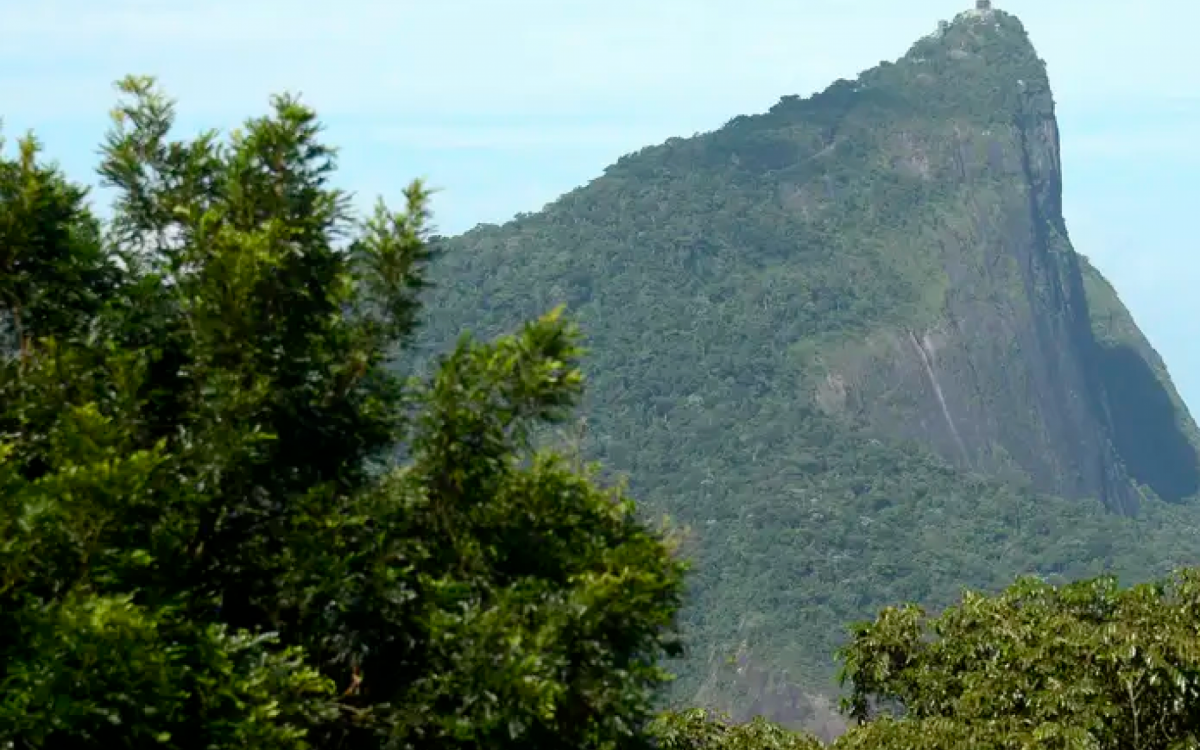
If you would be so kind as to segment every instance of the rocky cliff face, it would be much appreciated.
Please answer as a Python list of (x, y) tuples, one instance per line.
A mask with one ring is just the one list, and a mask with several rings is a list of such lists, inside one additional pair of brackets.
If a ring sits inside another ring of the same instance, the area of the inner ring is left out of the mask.
[[(1048, 80), (1017, 19), (995, 11), (966, 13), (933, 38), (922, 40), (899, 64), (925, 86), (951, 88), (935, 100), (959, 105), (934, 109), (921, 131), (938, 134), (938, 144), (912, 150), (929, 179), (942, 180), (952, 194), (956, 222), (925, 222), (914, 236), (909, 226), (898, 229), (933, 255), (944, 291), (940, 308), (928, 323), (884, 331), (857, 349), (842, 368), (830, 367), (826, 376), (841, 402), (887, 434), (921, 440), (961, 467), (997, 475), (1026, 477), (1038, 490), (1073, 497), (1100, 497), (1113, 511), (1136, 514), (1143, 485), (1173, 503), (1197, 493), (1195, 428), (1160, 366), (1156, 378), (1145, 377), (1150, 365), (1131, 360), (1157, 356), (1145, 345), (1128, 350), (1122, 364), (1096, 338), (1080, 260), (1071, 247), (1062, 215), (1062, 179), (1059, 136)], [(1171, 401), (1178, 416), (1152, 432), (1170, 462), (1151, 462), (1138, 454), (1139, 421), (1127, 404)], [(962, 94), (977, 91), (985, 79), (991, 83), (991, 95), (980, 100)], [(962, 80), (973, 65), (979, 84)], [(1140, 384), (1137, 396), (1126, 387), (1136, 378)]]
[[(929, 254), (941, 293), (925, 319), (881, 330), (826, 361), (826, 381), (817, 393), (826, 406), (860, 415), (884, 434), (921, 441), (962, 468), (1030, 480), (1041, 491), (1073, 497), (1098, 497), (1119, 513), (1136, 514), (1140, 495), (1118, 442), (1106, 363), (1094, 337), (1080, 263), (1069, 242), (1061, 208), (1062, 181), (1059, 136), (1046, 72), (1016, 19), (997, 12), (969, 12), (932, 38), (922, 40), (897, 66), (921, 88), (937, 92), (935, 107), (903, 113), (906, 129), (901, 159), (920, 166), (921, 178), (942, 183), (948, 195), (938, 210), (954, 207), (950, 219), (879, 228), (881, 240), (905, 232), (904, 245)], [(1162, 466), (1136, 477), (1174, 502), (1197, 491), (1195, 485), (1166, 478), (1177, 469)], [(906, 190), (899, 180), (879, 192)], [(891, 176), (881, 171), (870, 178), (885, 183)], [(979, 98), (986, 81), (992, 90)]]
[(1112, 571), (1136, 580), (1197, 558), (1198, 433), (1160, 361), (1105, 280), (1071, 246), (1061, 210), (1060, 143), (1047, 73), (1017, 18), (998, 11), (969, 11), (917, 42), (907, 54), (808, 98), (786, 97), (765, 114), (737, 117), (716, 132), (667, 142), (624, 157), (598, 178), (535, 213), (446, 240), (424, 341), (431, 352), (444, 348), (465, 328), (491, 336), (565, 301), (589, 338), (586, 452), (626, 476), (649, 512), (666, 511), (692, 531), (693, 603), (684, 615), (693, 655), (680, 665), (677, 697), (788, 720), (819, 715), (835, 648), (845, 623), (899, 599), (944, 605), (965, 586), (997, 587), (1023, 572), (1069, 577)]

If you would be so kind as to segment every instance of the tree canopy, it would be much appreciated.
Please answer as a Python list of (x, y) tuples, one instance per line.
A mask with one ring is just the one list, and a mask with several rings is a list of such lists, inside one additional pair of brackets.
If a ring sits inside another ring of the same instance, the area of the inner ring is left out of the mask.
[(844, 745), (849, 748), (1045, 748), (1147, 749), (1200, 747), (1200, 571), (1185, 570), (1163, 580), (1121, 590), (1113, 577), (1100, 577), (1056, 587), (1034, 578), (1023, 578), (995, 597), (967, 592), (960, 603), (933, 619), (913, 605), (885, 609), (874, 622), (856, 626), (853, 639), (843, 651), (845, 679), (853, 686), (846, 703), (852, 715), (865, 725)]
[[(571, 416), (583, 392), (580, 333), (559, 307), (490, 342), (466, 334), (424, 374), (397, 375), (420, 359), (410, 352), (434, 247), (426, 188), (414, 181), (399, 212), (379, 203), (365, 219), (353, 212), (349, 195), (331, 186), (337, 153), (322, 142), (316, 114), (289, 95), (230, 135), (172, 140), (173, 105), (148, 78), (128, 78), (102, 151), (101, 177), (117, 196), (110, 221), (94, 216), (85, 191), (44, 160), (34, 136), (20, 139), (15, 157), (0, 157), (0, 352), (0, 747), (25, 748), (535, 748), (698, 750), (818, 750), (819, 740), (759, 718), (740, 724), (701, 708), (654, 715), (667, 675), (662, 660), (682, 651), (676, 626), (686, 567), (673, 531), (648, 524), (623, 489), (544, 441), (547, 429)], [(1076, 748), (1170, 750), (1200, 747), (1200, 572), (1186, 569), (1158, 582), (1121, 589), (1113, 577), (1060, 585), (1025, 577), (997, 595), (971, 592), (933, 618), (915, 604), (891, 607), (855, 626), (841, 654), (848, 715), (859, 723), (831, 746), (844, 750)], [(883, 448), (857, 451), (844, 480), (859, 484), (899, 462)], [(854, 492), (882, 518), (889, 486), (865, 484)], [(806, 439), (832, 447), (861, 445), (815, 429)], [(799, 590), (782, 575), (770, 581), (781, 603)], [(925, 462), (923, 476), (948, 484), (957, 474)], [(1023, 504), (992, 502), (1012, 516), (1020, 536)], [(958, 488), (966, 503), (991, 485), (979, 482)]]
[(380, 204), (364, 219), (352, 212), (350, 196), (332, 186), (336, 152), (321, 141), (317, 115), (290, 95), (273, 98), (271, 112), (223, 138), (214, 132), (173, 140), (174, 106), (148, 78), (127, 78), (102, 153), (100, 176), (116, 194), (111, 221), (95, 219), (84, 191), (43, 160), (35, 137), (20, 140), (17, 156), (0, 161), (0, 289), (7, 339), (0, 384), (0, 745), (15, 748), (627, 747), (644, 741), (653, 688), (666, 679), (656, 660), (679, 649), (674, 627), (684, 572), (666, 532), (643, 525), (623, 491), (530, 440), (532, 431), (568, 416), (582, 389), (577, 330), (557, 309), (490, 343), (464, 336), (423, 380), (394, 374), (417, 320), (431, 248), (427, 189), (414, 181), (399, 212)]
[[(1050, 750), (1181, 750), (1200, 746), (1200, 571), (1190, 568), (1160, 581), (1122, 589), (1112, 577), (1099, 577), (1057, 587), (1035, 578), (1022, 578), (995, 596), (966, 591), (958, 603), (932, 618), (914, 604), (883, 609), (875, 620), (854, 625), (852, 639), (842, 651), (842, 677), (849, 689), (843, 705), (858, 724), (831, 745), (837, 750)], [(652, 727), (662, 750), (807, 750), (822, 747), (814, 738), (759, 719), (740, 725), (699, 709), (663, 715)]]

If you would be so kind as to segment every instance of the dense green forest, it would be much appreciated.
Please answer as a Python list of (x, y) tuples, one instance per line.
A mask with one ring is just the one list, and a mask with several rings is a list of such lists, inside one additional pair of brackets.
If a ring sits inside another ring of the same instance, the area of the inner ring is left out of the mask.
[[(106, 221), (28, 135), (0, 153), (0, 747), (177, 749), (504, 748), (727, 750), (1200, 747), (1200, 602), (1196, 430), (1159, 359), (1104, 278), (1071, 248), (1061, 219), (1053, 115), (1043, 71), (1016, 18), (971, 11), (917, 44), (905, 59), (707, 135), (642, 151), (540, 213), (450, 239), (431, 237), (427, 189), (412, 182), (403, 208), (354, 213), (314, 111), (287, 95), (231, 133), (175, 137), (173, 103), (147, 77), (123, 79), (98, 171), (116, 198)], [(957, 129), (969, 134), (938, 153), (924, 149)], [(1034, 462), (1019, 439), (1052, 452)]]
[(1020, 21), (1007, 13), (970, 11), (913, 45), (908, 54), (808, 98), (786, 97), (764, 114), (737, 117), (713, 133), (667, 141), (623, 157), (592, 181), (534, 213), (436, 241), (445, 254), (430, 270), (429, 318), (416, 343), (431, 357), (466, 329), (493, 337), (562, 302), (577, 314), (586, 337), (588, 389), (579, 423), (566, 435), (613, 477), (625, 475), (651, 518), (664, 513), (689, 529), (688, 548), (695, 562), (682, 621), (691, 645), (670, 700), (793, 721), (825, 722), (844, 624), (900, 600), (945, 607), (964, 586), (994, 591), (1024, 573), (1061, 581), (1112, 571), (1128, 582), (1147, 580), (1197, 560), (1199, 433), (1156, 354), (1107, 282), (1072, 248), (1062, 215), (1058, 133), (1048, 76)]
[[(657, 748), (661, 750), (820, 750), (821, 740), (762, 718), (737, 723), (703, 708), (655, 713), (674, 656), (687, 644), (677, 627), (691, 543), (672, 526), (647, 526), (631, 499), (571, 453), (536, 447), (573, 415), (583, 390), (578, 329), (557, 308), (490, 342), (464, 335), (425, 377), (398, 377), (394, 366), (410, 355), (433, 251), (427, 236), (427, 192), (413, 182), (404, 209), (355, 217), (329, 180), (335, 163), (312, 112), (288, 96), (228, 138), (170, 139), (173, 107), (148, 79), (129, 78), (102, 153), (101, 175), (118, 194), (112, 221), (100, 223), (85, 204), (86, 193), (44, 160), (31, 136), (0, 162), (0, 285), (6, 333), (0, 376), (0, 746), (18, 748)], [(888, 608), (850, 627), (840, 655), (849, 729), (833, 748), (1195, 748), (1200, 711), (1200, 577), (1187, 571), (1130, 590), (1102, 577), (1061, 586), (1027, 577), (994, 596), (969, 593), (934, 618), (914, 604)], [(1090, 506), (968, 482), (940, 461), (816, 431), (809, 439), (857, 461), (840, 465), (858, 484), (839, 488), (899, 534), (943, 533), (971, 565), (967, 532), (945, 522), (956, 502), (1013, 510), (991, 532), (1069, 577), (1088, 573), (1069, 561), (1125, 553), (1112, 549), (1072, 549), (1070, 534), (1097, 542), (1131, 521)], [(924, 529), (889, 514), (889, 480), (908, 491), (918, 484), (933, 513)], [(808, 527), (862, 535), (862, 518), (837, 520), (832, 503), (797, 503)], [(730, 556), (755, 556), (783, 604), (799, 584), (763, 550), (739, 547)], [(930, 586), (916, 571), (945, 556), (870, 571)], [(1052, 528), (1040, 508), (1049, 501), (1063, 514)], [(791, 522), (765, 513), (755, 523)], [(974, 571), (999, 582), (1001, 570)], [(715, 569), (701, 557), (701, 578)]]
[[(853, 687), (844, 705), (857, 725), (832, 745), (840, 750), (926, 750), (1066, 748), (1200, 748), (1197, 680), (1200, 664), (1200, 576), (1190, 570), (1152, 584), (1121, 590), (1112, 578), (1098, 578), (1058, 587), (1027, 577), (991, 597), (969, 593), (939, 616), (930, 617), (915, 605), (886, 609), (873, 621), (856, 625), (851, 642), (842, 650), (843, 676)], [(739, 725), (698, 709), (659, 717), (652, 728), (660, 747), (680, 750), (818, 750), (822, 745), (813, 738), (758, 719)]]
[(654, 690), (666, 677), (656, 660), (679, 649), (674, 624), (684, 569), (667, 536), (641, 524), (619, 488), (606, 489), (561, 457), (528, 449), (526, 434), (538, 423), (564, 418), (580, 389), (577, 334), (562, 314), (550, 313), (493, 342), (463, 341), (424, 382), (400, 378), (388, 369), (415, 326), (427, 261), (427, 192), (415, 182), (401, 212), (382, 206), (365, 218), (349, 214), (346, 194), (327, 185), (335, 163), (312, 112), (287, 96), (225, 140), (210, 132), (189, 140), (172, 140), (173, 105), (145, 79), (130, 78), (103, 149), (101, 176), (117, 193), (113, 221), (102, 226), (84, 205), (85, 194), (43, 161), (31, 136), (0, 167), (0, 287), (9, 335), (0, 374), (0, 746), (8, 748), (273, 748), (628, 747), (643, 737)]

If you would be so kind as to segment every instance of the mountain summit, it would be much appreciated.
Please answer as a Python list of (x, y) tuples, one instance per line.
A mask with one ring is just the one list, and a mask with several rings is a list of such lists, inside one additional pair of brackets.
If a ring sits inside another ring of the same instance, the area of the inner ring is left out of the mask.
[(1070, 577), (1112, 570), (1134, 580), (1195, 558), (1194, 529), (1200, 525), (1200, 436), (1158, 357), (1104, 278), (1072, 248), (1062, 214), (1060, 140), (1047, 73), (1019, 19), (982, 2), (915, 43), (907, 54), (808, 98), (787, 96), (764, 114), (737, 117), (715, 132), (666, 142), (623, 157), (592, 182), (502, 226), (483, 226), (447, 241), (425, 340), (432, 352), (467, 328), (493, 335), (564, 301), (579, 316), (591, 348), (585, 453), (625, 475), (649, 509), (667, 511), (692, 529), (691, 655), (680, 667), (679, 696), (747, 713), (811, 719), (847, 622), (884, 603), (915, 599), (939, 607), (964, 586), (996, 588), (1020, 573)]
[[(808, 161), (766, 166), (788, 201), (813, 223), (833, 222), (840, 240), (851, 234), (865, 237), (843, 250), (880, 265), (880, 270), (900, 281), (871, 331), (819, 356), (825, 380), (817, 386), (817, 398), (828, 410), (859, 417), (886, 434), (919, 440), (961, 467), (1001, 476), (1025, 476), (1040, 490), (1070, 497), (1098, 497), (1119, 513), (1136, 514), (1142, 484), (1172, 502), (1197, 492), (1195, 427), (1148, 345), (1132, 326), (1124, 342), (1100, 341), (1094, 328), (1084, 277), (1095, 275), (1072, 250), (1062, 215), (1059, 136), (1046, 69), (1017, 18), (997, 10), (969, 10), (918, 43), (896, 65), (883, 65), (808, 100), (785, 100), (767, 116), (792, 121), (787, 129), (751, 117), (738, 125), (780, 135), (825, 120)], [(1153, 415), (1132, 412), (1113, 397), (1128, 399), (1130, 386), (1148, 403), (1160, 404)], [(1111, 308), (1113, 301), (1100, 299), (1090, 304)]]

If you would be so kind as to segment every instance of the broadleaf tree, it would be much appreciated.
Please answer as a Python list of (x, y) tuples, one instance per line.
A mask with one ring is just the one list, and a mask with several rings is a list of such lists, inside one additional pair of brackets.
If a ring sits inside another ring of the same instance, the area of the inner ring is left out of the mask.
[[(1200, 570), (1184, 569), (1163, 580), (1122, 589), (1111, 576), (1055, 586), (1033, 577), (1023, 578), (997, 594), (966, 591), (959, 602), (933, 617), (913, 603), (881, 610), (874, 621), (855, 624), (841, 655), (848, 688), (843, 705), (856, 724), (829, 746), (834, 750), (1187, 750), (1200, 747)], [(757, 718), (738, 725), (699, 708), (658, 716), (651, 729), (660, 750), (807, 750), (822, 747), (814, 737)]]
[(960, 602), (936, 617), (928, 617), (915, 605), (887, 608), (873, 622), (857, 625), (843, 652), (845, 678), (851, 687), (845, 707), (861, 723), (837, 744), (848, 750), (926, 748), (1070, 748), (1104, 750), (1178, 750), (1200, 747), (1200, 572), (1189, 568), (1161, 581), (1120, 589), (1112, 576), (1086, 580), (1056, 587), (1036, 578), (1022, 578), (1004, 591), (990, 596), (967, 591)]
[(645, 525), (620, 487), (609, 487), (534, 439), (543, 427), (569, 415), (582, 389), (578, 332), (559, 309), (492, 343), (465, 337), (424, 376), (395, 374), (413, 361), (405, 345), (418, 322), (425, 267), (434, 260), (427, 189), (414, 181), (399, 212), (380, 204), (364, 219), (354, 213), (349, 195), (329, 185), (337, 164), (314, 112), (289, 95), (227, 137), (214, 132), (173, 139), (174, 106), (148, 77), (124, 79), (98, 171), (115, 196), (111, 220), (97, 220), (82, 189), (44, 161), (34, 137), (21, 140), (16, 158), (0, 160), (0, 298), (6, 335), (0, 386), (0, 747), (320, 748), (635, 747), (646, 743), (654, 688), (668, 678), (657, 660), (680, 649), (674, 625), (684, 574), (669, 531)]

